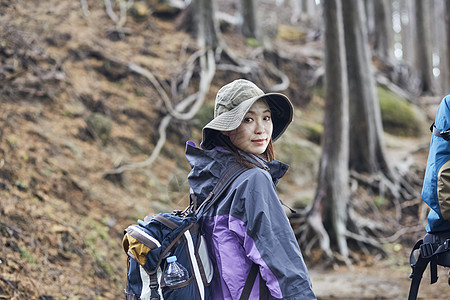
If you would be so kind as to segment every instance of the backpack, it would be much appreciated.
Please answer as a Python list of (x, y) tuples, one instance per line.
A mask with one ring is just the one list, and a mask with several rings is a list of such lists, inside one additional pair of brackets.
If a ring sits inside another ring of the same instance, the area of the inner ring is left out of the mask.
[[(207, 211), (221, 196), (236, 178), (248, 168), (236, 164), (227, 170), (207, 198), (199, 205), (195, 200), (195, 196), (191, 194), (190, 205), (183, 211), (174, 211), (170, 213), (160, 213), (152, 216), (148, 216), (125, 229), (122, 245), (127, 255), (127, 283), (125, 291), (126, 300), (144, 299), (148, 300), (167, 299), (165, 300), (177, 299), (202, 300), (211, 298), (211, 291), (209, 285), (213, 276), (213, 270), (204, 238), (200, 231), (199, 221), (203, 213)], [(189, 280), (174, 286), (166, 286), (162, 274), (166, 265), (165, 257), (176, 256), (178, 262), (186, 268), (189, 274)], [(242, 298), (247, 300), (259, 269), (252, 268), (245, 285)]]
[[(416, 299), (422, 275), (428, 264), (430, 264), (431, 278), (431, 285), (437, 281), (437, 265), (446, 267), (450, 267), (450, 94), (441, 101), (437, 112), (435, 121), (430, 128), (432, 136), (422, 191), (422, 200), (431, 208), (428, 218), (428, 223), (426, 228), (427, 234), (413, 246), (410, 256), (410, 262), (412, 269), (410, 277), (412, 279), (410, 289), (408, 300), (412, 300)], [(450, 273), (449, 275), (449, 286), (450, 284)]]

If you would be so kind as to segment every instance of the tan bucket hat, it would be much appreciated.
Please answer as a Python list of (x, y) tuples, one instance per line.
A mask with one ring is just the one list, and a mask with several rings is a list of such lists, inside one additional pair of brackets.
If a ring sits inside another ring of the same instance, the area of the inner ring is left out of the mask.
[(216, 96), (215, 102), (214, 119), (204, 126), (202, 134), (203, 134), (201, 146), (206, 149), (211, 149), (216, 146), (215, 141), (218, 135), (222, 131), (230, 131), (236, 129), (242, 122), (247, 112), (256, 101), (263, 98), (267, 101), (271, 111), (273, 126), (272, 140), (274, 141), (279, 138), (293, 120), (293, 106), (290, 100), (284, 95), (280, 93), (265, 93), (252, 82), (244, 79), (238, 79), (222, 87), (218, 92)]

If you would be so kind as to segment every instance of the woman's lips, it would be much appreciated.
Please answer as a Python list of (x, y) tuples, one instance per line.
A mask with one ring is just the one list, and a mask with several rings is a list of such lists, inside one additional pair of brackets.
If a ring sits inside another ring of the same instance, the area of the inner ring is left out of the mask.
[(252, 140), (253, 143), (257, 144), (261, 144), (261, 145), (265, 143), (266, 139), (255, 139), (257, 140)]

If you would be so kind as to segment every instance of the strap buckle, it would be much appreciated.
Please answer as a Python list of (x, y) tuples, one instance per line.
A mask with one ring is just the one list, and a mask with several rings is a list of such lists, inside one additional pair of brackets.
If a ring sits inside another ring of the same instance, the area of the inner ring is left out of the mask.
[(447, 252), (450, 248), (450, 239), (446, 239), (448, 240), (445, 240), (443, 244), (445, 252), (446, 250)]
[(433, 135), (440, 137), (441, 137), (447, 141), (449, 141), (450, 139), (450, 128), (442, 131), (436, 128), (435, 123), (433, 123), (430, 127), (430, 131), (431, 131)]
[(430, 258), (434, 253), (434, 248), (432, 243), (425, 243), (421, 245), (420, 246), (420, 255), (425, 258)]

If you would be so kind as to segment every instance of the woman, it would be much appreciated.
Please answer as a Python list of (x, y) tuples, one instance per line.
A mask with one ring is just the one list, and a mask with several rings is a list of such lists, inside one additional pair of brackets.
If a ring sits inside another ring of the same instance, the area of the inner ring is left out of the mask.
[(269, 294), (269, 299), (316, 299), (311, 287), (310, 279), (295, 236), (277, 195), (275, 187), (279, 179), (286, 173), (288, 166), (275, 160), (272, 142), (281, 136), (293, 118), (293, 106), (287, 97), (278, 93), (265, 93), (250, 81), (239, 79), (224, 86), (218, 91), (215, 104), (214, 119), (204, 127), (201, 148), (197, 148), (189, 142), (186, 149), (186, 155), (192, 168), (188, 178), (193, 193), (199, 204), (204, 200), (229, 166), (237, 163), (249, 167), (232, 184), (219, 202), (204, 214), (202, 221), (202, 227), (214, 266), (214, 276), (211, 284), (213, 299), (241, 299), (246, 281), (253, 266), (259, 272), (248, 299), (260, 299), (260, 294)]

